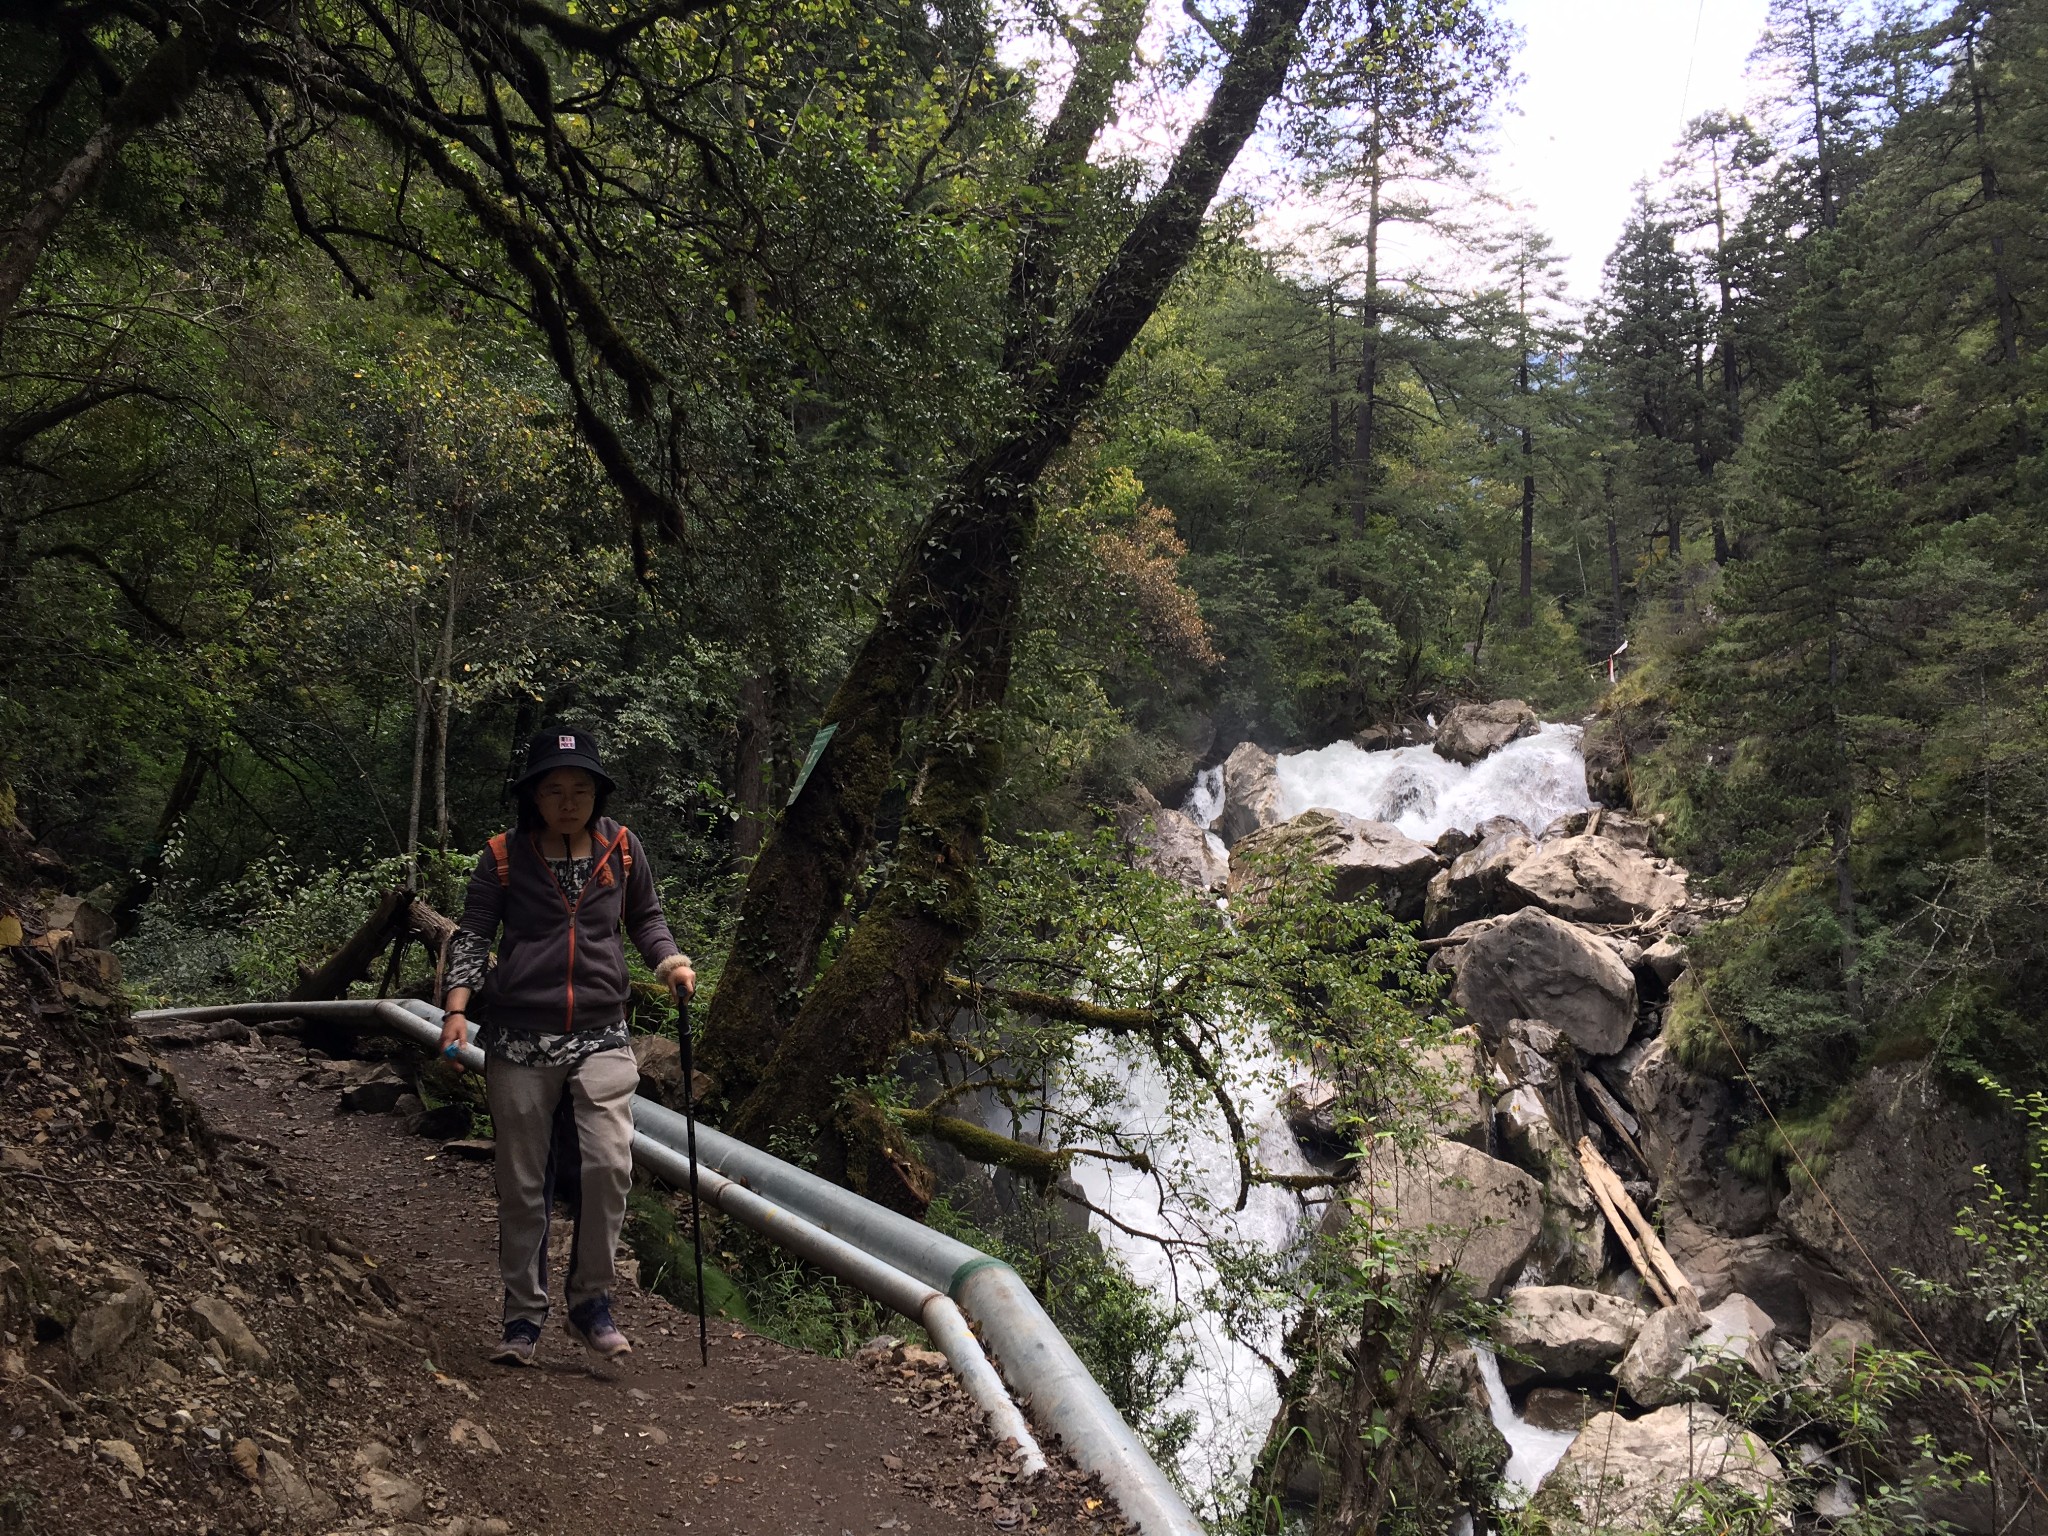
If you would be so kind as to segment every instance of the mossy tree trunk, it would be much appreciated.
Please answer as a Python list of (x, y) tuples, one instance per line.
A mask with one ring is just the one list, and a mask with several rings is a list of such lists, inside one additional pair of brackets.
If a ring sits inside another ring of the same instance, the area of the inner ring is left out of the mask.
[[(1006, 693), (1023, 560), (1036, 524), (1035, 486), (1196, 247), (1208, 204), (1292, 62), (1306, 0), (1257, 0), (1212, 99), (1144, 213), (1089, 294), (1049, 346), (1037, 343), (1045, 288), (1045, 231), (1026, 231), (1012, 278), (1012, 327), (1006, 351), (1020, 396), (1007, 433), (966, 468), (922, 528), (886, 605), (824, 715), (833, 732), (811, 775), (758, 857), (743, 893), (735, 946), (707, 1018), (704, 1056), (743, 1135), (759, 1138), (782, 1126), (825, 1126), (834, 1082), (882, 1070), (978, 921), (971, 892), (990, 796), (1001, 775), (993, 715)], [(870, 843), (876, 811), (896, 771), (905, 726), (938, 679), (952, 714), (941, 720), (891, 877), (824, 978), (809, 985), (824, 938), (843, 911)], [(1053, 186), (1078, 168), (1107, 115), (1114, 82), (1128, 65), (1135, 30), (1105, 21), (1092, 69), (1076, 73), (1086, 133), (1061, 109), (1033, 177)]]

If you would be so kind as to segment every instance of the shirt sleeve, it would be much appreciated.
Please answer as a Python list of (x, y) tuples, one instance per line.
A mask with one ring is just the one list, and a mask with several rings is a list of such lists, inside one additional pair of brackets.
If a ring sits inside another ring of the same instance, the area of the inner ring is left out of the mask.
[(497, 876), (496, 860), (487, 847), (480, 855), (467, 887), (464, 909), (450, 942), (443, 989), (459, 986), (479, 987), (483, 981), (491, 947), (501, 927), (506, 893)]
[(637, 836), (629, 831), (627, 835), (632, 856), (632, 867), (624, 894), (624, 915), (626, 931), (647, 965), (653, 967), (681, 952), (667, 924), (645, 851)]
[(459, 926), (450, 939), (444, 975), (444, 991), (458, 987), (480, 988), (485, 980), (490, 953), (489, 941)]

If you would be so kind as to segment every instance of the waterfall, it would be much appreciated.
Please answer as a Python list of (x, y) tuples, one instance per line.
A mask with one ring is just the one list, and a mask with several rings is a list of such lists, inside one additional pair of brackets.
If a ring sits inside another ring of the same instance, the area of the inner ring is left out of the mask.
[(1493, 1350), (1482, 1344), (1474, 1345), (1492, 1422), (1510, 1446), (1511, 1455), (1503, 1478), (1510, 1503), (1524, 1503), (1577, 1437), (1577, 1430), (1548, 1430), (1529, 1424), (1515, 1413)]
[(1505, 815), (1521, 821), (1534, 836), (1560, 815), (1589, 807), (1578, 725), (1545, 724), (1535, 734), (1515, 741), (1468, 767), (1440, 757), (1427, 745), (1368, 752), (1347, 742), (1279, 757), (1275, 768), (1284, 817), (1321, 807), (1392, 824), (1409, 837), (1427, 843), (1453, 828), (1469, 831), (1491, 817)]
[[(1066, 1071), (1069, 1083), (1115, 1099), (1104, 1107), (1160, 1167), (1160, 1179), (1128, 1166), (1081, 1158), (1072, 1176), (1088, 1201), (1111, 1218), (1090, 1217), (1094, 1233), (1163, 1303), (1192, 1310), (1181, 1337), (1194, 1363), (1167, 1410), (1192, 1412), (1196, 1429), (1177, 1469), (1198, 1503), (1231, 1495), (1248, 1473), (1278, 1406), (1277, 1385), (1259, 1353), (1277, 1359), (1285, 1318), (1274, 1316), (1264, 1338), (1240, 1343), (1198, 1299), (1214, 1278), (1203, 1245), (1221, 1239), (1282, 1253), (1305, 1237), (1311, 1219), (1298, 1195), (1268, 1186), (1254, 1187), (1244, 1212), (1235, 1212), (1238, 1175), (1226, 1128), (1212, 1106), (1205, 1106), (1188, 1132), (1185, 1105), (1175, 1125), (1173, 1091), (1144, 1052), (1090, 1037)], [(1537, 834), (1559, 815), (1588, 806), (1577, 726), (1551, 724), (1468, 767), (1440, 758), (1427, 746), (1368, 753), (1346, 742), (1277, 758), (1283, 815), (1322, 806), (1394, 824), (1411, 837), (1430, 842), (1451, 826), (1467, 830), (1496, 815), (1513, 816)], [(1262, 1028), (1245, 1021), (1220, 1063), (1265, 1165), (1278, 1173), (1310, 1170), (1277, 1108), (1290, 1069)], [(1531, 1489), (1573, 1437), (1524, 1424), (1514, 1416), (1490, 1351), (1480, 1350), (1494, 1420), (1517, 1452), (1509, 1474)], [(1226, 802), (1221, 767), (1199, 772), (1182, 809), (1206, 829)], [(1224, 858), (1228, 852), (1212, 832), (1210, 844)]]

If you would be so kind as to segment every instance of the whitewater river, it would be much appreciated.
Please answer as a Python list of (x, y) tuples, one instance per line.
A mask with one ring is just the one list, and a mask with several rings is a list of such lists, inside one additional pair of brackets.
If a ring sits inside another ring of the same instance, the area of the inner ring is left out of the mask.
[[(1239, 1180), (1226, 1129), (1212, 1108), (1184, 1139), (1173, 1132), (1167, 1086), (1144, 1055), (1097, 1040), (1076, 1067), (1091, 1078), (1120, 1078), (1125, 1086), (1115, 1114), (1133, 1140), (1149, 1137), (1167, 1186), (1192, 1192), (1187, 1201), (1163, 1204), (1160, 1183), (1131, 1168), (1082, 1159), (1074, 1176), (1089, 1200), (1115, 1219), (1090, 1218), (1099, 1239), (1163, 1300), (1195, 1309), (1182, 1334), (1194, 1364), (1169, 1409), (1192, 1411), (1196, 1429), (1179, 1468), (1199, 1507), (1236, 1498), (1279, 1405), (1276, 1384), (1259, 1351), (1277, 1360), (1283, 1319), (1276, 1316), (1255, 1349), (1232, 1338), (1198, 1302), (1213, 1277), (1200, 1251), (1205, 1241), (1253, 1242), (1280, 1253), (1302, 1239), (1309, 1219), (1297, 1195), (1268, 1187), (1255, 1187), (1244, 1212), (1233, 1212)], [(1285, 816), (1320, 806), (1392, 823), (1409, 836), (1428, 843), (1450, 828), (1469, 830), (1493, 816), (1512, 816), (1537, 834), (1559, 815), (1588, 807), (1578, 727), (1552, 724), (1467, 768), (1421, 746), (1369, 753), (1347, 743), (1279, 757), (1277, 771)], [(1262, 1031), (1250, 1030), (1227, 1065), (1247, 1127), (1259, 1138), (1259, 1160), (1274, 1172), (1308, 1171), (1277, 1108), (1292, 1068), (1271, 1048)], [(1516, 1447), (1510, 1479), (1531, 1486), (1564, 1449), (1513, 1417), (1496, 1371), (1487, 1380), (1495, 1417)], [(1202, 773), (1184, 808), (1204, 826), (1223, 809), (1221, 768)]]

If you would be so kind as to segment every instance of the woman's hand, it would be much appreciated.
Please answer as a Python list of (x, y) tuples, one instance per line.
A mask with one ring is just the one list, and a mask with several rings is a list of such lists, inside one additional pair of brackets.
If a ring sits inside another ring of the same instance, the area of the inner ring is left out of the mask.
[(696, 975), (689, 957), (678, 955), (663, 962), (657, 973), (657, 978), (668, 986), (673, 1000), (679, 1003), (694, 995)]
[(464, 1070), (462, 1063), (451, 1052), (452, 1048), (468, 1044), (467, 1021), (466, 1015), (459, 1011), (445, 1013), (438, 1046), (439, 1054), (449, 1062), (458, 1073)]

